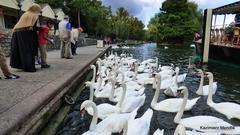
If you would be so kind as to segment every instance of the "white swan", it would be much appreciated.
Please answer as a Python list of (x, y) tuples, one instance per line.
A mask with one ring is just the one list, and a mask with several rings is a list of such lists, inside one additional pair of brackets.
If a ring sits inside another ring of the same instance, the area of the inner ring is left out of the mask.
[[(99, 105), (97, 105), (98, 112), (98, 116), (100, 119), (104, 119), (111, 114), (115, 113), (119, 113), (121, 109), (120, 109), (122, 105), (124, 98), (126, 94), (126, 89), (123, 89), (122, 92), (121, 98), (117, 105), (112, 105), (107, 103), (103, 103)], [(93, 101), (93, 93), (92, 82), (86, 82), (87, 86), (90, 86), (90, 101)], [(86, 109), (89, 114), (92, 115), (93, 115), (93, 111), (92, 108), (88, 108)]]
[(186, 78), (187, 74), (188, 73), (185, 73), (178, 75), (177, 80), (178, 83), (184, 82)]
[(168, 81), (173, 82), (169, 84), (171, 85), (168, 87), (167, 88), (164, 92), (164, 94), (168, 96), (175, 97), (177, 96), (178, 83), (177, 80), (179, 72), (179, 70), (180, 70), (177, 66), (175, 70), (176, 73), (177, 74)]
[(152, 109), (148, 109), (144, 114), (142, 117), (132, 120), (129, 120), (128, 123), (127, 131), (127, 135), (148, 135), (149, 133), (150, 128), (150, 124), (153, 113)]
[[(121, 107), (121, 112), (122, 112), (126, 113), (131, 112), (137, 108), (139, 108), (144, 104), (146, 97), (144, 93), (143, 95), (139, 96), (125, 96), (124, 100)], [(126, 85), (123, 85), (123, 89), (126, 89)]]
[(109, 116), (105, 119), (101, 121), (101, 122), (97, 124), (98, 115), (98, 111), (95, 103), (91, 101), (87, 100), (81, 104), (81, 106), (80, 110), (83, 110), (83, 108), (90, 108), (90, 106), (93, 110), (93, 115), (94, 113), (90, 126), (89, 131), (86, 132), (82, 135), (110, 135), (113, 133), (119, 133), (123, 131), (124, 127), (125, 124), (127, 120), (129, 120), (134, 119), (137, 113), (137, 109), (132, 112), (132, 113), (114, 114), (113, 114)]
[(192, 99), (193, 100), (188, 100), (187, 99), (187, 97), (181, 98), (172, 98), (166, 99), (158, 103), (157, 102), (158, 98), (160, 94), (161, 79), (161, 75), (157, 74), (159, 75), (156, 75), (157, 81), (157, 87), (153, 98), (151, 103), (151, 107), (155, 110), (157, 111), (172, 112), (178, 112), (180, 110), (180, 106), (181, 106), (183, 100), (186, 100), (187, 100), (187, 102), (187, 104), (185, 108), (186, 111), (193, 109), (192, 108), (196, 103), (200, 97)]
[(89, 129), (90, 130), (82, 134), (85, 135), (111, 135), (111, 131), (106, 128), (105, 129), (106, 125), (102, 124), (98, 124), (97, 126), (98, 115), (98, 111), (95, 103), (94, 103), (91, 101), (87, 100), (85, 101), (81, 104), (80, 111), (84, 109), (82, 108), (90, 108), (90, 106), (93, 110), (93, 116)]
[(115, 83), (113, 79), (114, 78), (109, 78), (108, 81), (108, 83), (104, 86), (99, 89), (96, 89), (94, 93), (94, 96), (98, 98), (108, 98), (111, 94), (113, 90), (114, 92), (115, 87), (114, 89), (115, 85)]
[(209, 86), (209, 91), (208, 95), (207, 104), (212, 108), (218, 112), (224, 115), (229, 119), (235, 118), (240, 120), (240, 105), (235, 103), (228, 102), (214, 103), (214, 101), (212, 99), (212, 94), (213, 84), (212, 86), (213, 78), (213, 74), (210, 72), (206, 72), (207, 75), (209, 79), (209, 82), (211, 82)]
[[(221, 127), (228, 127), (230, 128), (234, 126), (230, 124), (221, 119), (211, 116), (204, 115), (196, 116), (185, 118), (181, 118), (184, 112), (184, 109), (187, 103), (188, 94), (188, 90), (185, 86), (181, 86), (179, 89), (184, 95), (185, 98), (184, 99), (182, 103), (181, 108), (176, 115), (174, 119), (174, 122), (178, 124), (182, 124), (185, 127), (199, 131), (208, 133), (211, 132), (209, 133), (215, 132), (213, 133), (230, 134), (238, 134), (240, 133), (240, 129), (239, 127), (235, 127), (235, 129), (231, 128), (233, 129), (225, 130), (221, 129)], [(209, 127), (211, 128), (208, 128)]]
[[(199, 95), (208, 95), (209, 91), (209, 88), (210, 82), (209, 80), (209, 85), (204, 85), (203, 87), (204, 79), (204, 74), (202, 70), (200, 69), (197, 70), (198, 73), (201, 77), (199, 87), (197, 91), (195, 92)], [(212, 86), (213, 85), (212, 95), (213, 93), (214, 95), (217, 89), (217, 82), (213, 82)]]

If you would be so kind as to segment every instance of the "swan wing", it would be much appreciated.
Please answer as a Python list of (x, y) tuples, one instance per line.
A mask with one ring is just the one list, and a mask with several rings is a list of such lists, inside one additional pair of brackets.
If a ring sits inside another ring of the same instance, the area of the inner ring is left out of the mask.
[(126, 97), (123, 102), (122, 106), (121, 107), (121, 112), (131, 112), (137, 108), (139, 108), (144, 104), (146, 96), (145, 97), (145, 93), (144, 95), (135, 97), (135, 96)]
[(109, 97), (109, 93), (111, 92), (112, 86), (109, 84), (108, 84), (99, 90), (94, 92), (95, 97), (100, 97), (105, 98)]
[(235, 118), (239, 119), (240, 121), (240, 105), (239, 105), (235, 103), (227, 102), (224, 102), (220, 103), (210, 103), (209, 106), (210, 106), (220, 113), (225, 114), (228, 119)]
[[(178, 112), (180, 109), (183, 99), (184, 98), (170, 98), (165, 100), (164, 100), (158, 103), (157, 103), (156, 107), (153, 108), (156, 110), (167, 112)], [(197, 101), (200, 97), (196, 98), (195, 98), (191, 100), (187, 100), (187, 105), (186, 103), (185, 111), (187, 111), (191, 110), (194, 105), (195, 105)]]
[(188, 111), (192, 109), (192, 108), (200, 98), (201, 97), (199, 97), (189, 100), (187, 100), (187, 104), (185, 108), (185, 111)]
[(101, 133), (103, 129), (107, 130), (104, 132), (108, 132), (110, 131), (112, 133), (119, 133), (124, 129), (126, 122), (127, 121), (132, 119), (136, 116), (137, 112), (137, 110), (135, 110), (131, 113), (127, 113), (117, 114), (113, 114), (109, 116), (105, 119), (103, 120), (97, 125), (96, 130), (97, 131)]
[(129, 120), (128, 124), (128, 128), (126, 129), (128, 129), (127, 134), (130, 135), (148, 135), (150, 127), (150, 124), (153, 113), (152, 109), (148, 109), (141, 118), (136, 119), (132, 120)]
[(106, 103), (102, 103), (104, 104), (101, 104), (97, 106), (98, 112), (98, 116), (100, 119), (104, 119), (110, 115), (111, 114), (115, 113), (119, 113), (120, 112), (120, 108), (116, 106), (111, 105)]
[[(203, 88), (203, 95), (207, 96), (209, 92), (209, 85), (204, 85)], [(216, 93), (217, 87), (217, 82), (213, 82), (213, 87), (212, 94), (214, 95)]]
[(185, 74), (178, 75), (177, 80), (178, 83), (184, 82), (185, 79), (187, 75), (187, 73), (183, 73)]
[(220, 126), (231, 127), (232, 125), (226, 122), (221, 119), (211, 116), (195, 116), (193, 117), (185, 118), (180, 121), (181, 124), (185, 127), (193, 129), (198, 131), (205, 132), (214, 132), (219, 131), (218, 129)]
[(178, 99), (174, 98), (171, 98), (164, 100), (158, 103), (157, 103), (156, 107), (153, 108), (156, 110), (167, 112), (178, 112), (180, 109), (182, 102), (183, 99), (181, 98), (176, 98)]

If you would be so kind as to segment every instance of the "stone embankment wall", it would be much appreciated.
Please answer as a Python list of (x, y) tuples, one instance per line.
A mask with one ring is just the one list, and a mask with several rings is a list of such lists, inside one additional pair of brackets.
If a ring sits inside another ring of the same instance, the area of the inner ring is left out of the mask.
[[(0, 39), (0, 46), (4, 49), (6, 57), (7, 55), (7, 58), (10, 54), (11, 46), (11, 36), (8, 36), (8, 37)], [(78, 44), (78, 46), (96, 45), (97, 44), (97, 40), (96, 39), (86, 38), (80, 38)], [(60, 40), (58, 36), (54, 36), (54, 40), (55, 44), (54, 45), (48, 44), (47, 46), (47, 50), (49, 51), (53, 50), (60, 49)]]

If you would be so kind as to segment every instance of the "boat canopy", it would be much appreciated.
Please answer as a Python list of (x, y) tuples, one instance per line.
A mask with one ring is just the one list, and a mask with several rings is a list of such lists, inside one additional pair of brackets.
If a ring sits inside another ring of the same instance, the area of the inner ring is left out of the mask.
[(236, 2), (226, 5), (213, 9), (213, 15), (217, 15), (228, 14), (235, 14), (240, 13), (240, 1)]

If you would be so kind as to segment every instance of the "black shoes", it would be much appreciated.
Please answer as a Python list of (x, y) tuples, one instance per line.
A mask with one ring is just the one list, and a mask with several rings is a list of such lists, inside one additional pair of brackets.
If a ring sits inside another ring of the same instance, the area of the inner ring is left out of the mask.
[(50, 68), (50, 65), (46, 64), (45, 65), (41, 65), (41, 68)]
[(20, 78), (20, 76), (12, 74), (8, 75), (5, 75), (5, 79), (16, 79)]

